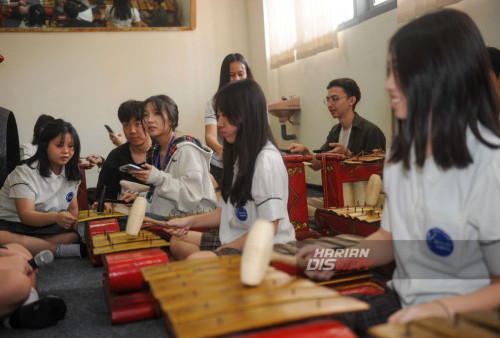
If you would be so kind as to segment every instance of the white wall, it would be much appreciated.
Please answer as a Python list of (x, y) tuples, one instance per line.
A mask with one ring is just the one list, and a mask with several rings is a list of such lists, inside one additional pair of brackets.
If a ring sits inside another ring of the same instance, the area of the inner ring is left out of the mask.
[[(288, 134), (298, 134), (298, 142), (305, 144), (311, 149), (317, 149), (325, 142), (328, 132), (335, 123), (322, 101), (326, 94), (326, 86), (330, 80), (340, 77), (350, 77), (356, 80), (361, 90), (361, 99), (355, 110), (361, 115), (379, 126), (384, 133), (389, 146), (391, 141), (391, 118), (390, 105), (384, 89), (386, 56), (389, 39), (401, 25), (397, 23), (397, 10), (392, 10), (355, 26), (339, 32), (339, 42), (340, 48), (325, 52), (270, 71), (267, 98), (269, 102), (278, 101), (281, 96), (297, 95), (301, 97), (301, 125), (295, 128), (287, 123)], [(479, 27), (487, 44), (500, 48), (500, 0), (464, 0), (452, 7), (463, 10), (469, 14)], [(283, 141), (280, 136), (280, 125), (276, 117), (270, 117), (274, 135), (283, 148), (293, 141)], [(307, 170), (307, 182), (321, 185), (321, 177), (319, 172)]]
[[(15, 33), (0, 33), (0, 52), (6, 59), (0, 66), (0, 105), (14, 111), (17, 120), (21, 142), (28, 142), (31, 138), (33, 126), (39, 114), (46, 113), (69, 120), (75, 125), (82, 139), (82, 155), (94, 152), (105, 155), (113, 148), (102, 125), (107, 123), (117, 130), (121, 129), (116, 114), (119, 103), (131, 98), (142, 99), (161, 93), (169, 95), (180, 105), (180, 130), (204, 140), (204, 109), (206, 102), (214, 93), (218, 84), (220, 64), (224, 56), (231, 52), (240, 52), (248, 58), (255, 78), (263, 88), (269, 103), (277, 101), (281, 96), (299, 95), (302, 103), (302, 124), (296, 128), (288, 126), (288, 132), (297, 134), (301, 142), (314, 149), (321, 145), (334, 122), (322, 102), (328, 81), (337, 77), (352, 77), (358, 82), (362, 91), (362, 98), (356, 109), (359, 113), (380, 126), (390, 143), (390, 107), (383, 88), (387, 42), (398, 27), (396, 9), (341, 32), (339, 36), (340, 47), (274, 70), (269, 70), (266, 55), (263, 0), (197, 0), (197, 22), (195, 31), (139, 32)], [(487, 44), (500, 47), (500, 0), (464, 0), (453, 6), (467, 12), (477, 23)], [(307, 170), (308, 182), (321, 185), (319, 173)], [(280, 130), (277, 118), (270, 116), (276, 138), (280, 141)], [(97, 177), (96, 169), (88, 170), (89, 186), (95, 185)], [(288, 143), (281, 141), (283, 148)]]
[[(103, 124), (108, 124), (116, 131), (122, 131), (117, 116), (117, 109), (120, 103), (130, 98), (145, 99), (152, 95), (163, 93), (172, 97), (179, 106), (180, 116), (179, 130), (204, 140), (204, 110), (206, 102), (214, 93), (218, 85), (220, 65), (225, 54), (236, 51), (249, 55), (249, 44), (245, 0), (197, 0), (197, 25), (194, 31), (114, 32), (0, 33), (0, 53), (6, 58), (0, 67), (0, 105), (13, 111), (17, 121), (21, 143), (30, 141), (34, 124), (39, 114), (44, 113), (63, 118), (73, 123), (80, 135), (83, 155), (93, 152), (105, 155), (113, 148)], [(95, 186), (97, 179), (97, 169), (87, 171), (89, 186)]]

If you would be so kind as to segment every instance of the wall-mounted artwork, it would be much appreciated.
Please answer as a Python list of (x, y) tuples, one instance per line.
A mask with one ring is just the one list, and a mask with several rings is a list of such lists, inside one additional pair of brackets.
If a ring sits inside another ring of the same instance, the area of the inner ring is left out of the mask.
[(0, 0), (0, 32), (52, 32), (59, 31), (63, 32), (92, 31), (144, 31), (193, 30), (196, 26), (196, 0)]

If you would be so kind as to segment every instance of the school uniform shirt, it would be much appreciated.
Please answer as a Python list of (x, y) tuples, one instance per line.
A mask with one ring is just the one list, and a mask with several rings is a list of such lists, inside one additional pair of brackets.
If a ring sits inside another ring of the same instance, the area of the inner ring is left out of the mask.
[(112, 6), (108, 6), (105, 11), (105, 19), (111, 21), (112, 26), (115, 27), (121, 27), (123, 28), (132, 27), (133, 24), (138, 22), (141, 21), (140, 15), (138, 10), (136, 8), (132, 7), (131, 8), (131, 17), (125, 20), (122, 20), (115, 17), (114, 12), (114, 8), (112, 12)]
[(255, 170), (253, 175), (251, 193), (253, 200), (247, 202), (244, 207), (238, 208), (234, 207), (229, 200), (226, 203), (221, 197), (220, 202), (221, 209), (221, 218), (219, 234), (222, 245), (229, 243), (240, 237), (249, 231), (251, 227), (258, 218), (264, 219), (270, 221), (279, 220), (278, 230), (273, 239), (273, 243), (286, 243), (295, 240), (295, 231), (289, 219), (287, 206), (288, 200), (288, 175), (281, 155), (274, 145), (268, 142), (258, 154), (255, 165)]
[[(474, 161), (465, 168), (452, 168), (445, 171), (439, 168), (432, 157), (427, 158), (422, 169), (416, 168), (414, 152), (410, 170), (404, 170), (402, 163), (386, 163), (384, 170), (384, 187), (388, 198), (382, 217), (381, 227), (392, 234), (396, 267), (393, 277), (392, 285), (399, 295), (403, 307), (410, 306), (432, 301), (444, 297), (467, 294), (482, 288), (490, 284), (490, 274), (500, 275), (500, 228), (498, 224), (500, 217), (500, 208), (497, 204), (500, 199), (500, 150), (489, 148), (477, 140), (469, 129), (466, 134), (468, 149)], [(480, 125), (480, 131), (485, 139), (494, 144), (500, 144), (500, 140)]]
[(35, 210), (39, 212), (58, 212), (67, 210), (69, 205), (73, 198), (77, 198), (77, 194), (79, 181), (70, 181), (66, 179), (64, 166), (59, 176), (51, 172), (50, 177), (42, 177), (38, 172), (38, 161), (31, 164), (32, 168), (26, 164), (18, 165), (8, 176), (0, 192), (0, 219), (15, 222), (20, 222), (15, 205), (14, 199), (19, 198), (33, 200), (35, 204)]
[[(205, 115), (205, 126), (209, 125), (213, 125), (217, 126), (217, 120), (216, 113), (213, 107), (212, 101), (208, 101), (206, 106)], [(213, 152), (211, 159), (211, 165), (212, 165), (219, 168), (223, 168), (223, 165), (222, 160), (219, 156), (217, 152)], [(219, 134), (217, 131), (217, 138), (219, 143), (221, 144), (223, 143), (223, 139)]]
[(20, 145), (20, 160), (24, 160), (29, 158), (33, 156), (36, 153), (38, 146), (31, 143), (25, 143)]
[(146, 183), (154, 186), (154, 191), (151, 200), (150, 212), (162, 216), (174, 215), (184, 213), (190, 213), (207, 212), (213, 210), (217, 207), (217, 198), (209, 174), (209, 165), (212, 152), (210, 148), (206, 147), (201, 147), (192, 142), (187, 141), (177, 142), (177, 149), (170, 159), (164, 171), (159, 170), (153, 166)]

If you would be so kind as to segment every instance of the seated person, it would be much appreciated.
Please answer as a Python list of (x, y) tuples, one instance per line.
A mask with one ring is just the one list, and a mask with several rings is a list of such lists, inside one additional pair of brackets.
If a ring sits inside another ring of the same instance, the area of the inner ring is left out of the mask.
[[(340, 78), (331, 81), (327, 87), (327, 96), (324, 101), (333, 118), (337, 118), (339, 123), (333, 126), (328, 135), (326, 141), (320, 148), (321, 152), (327, 152), (344, 154), (349, 157), (357, 155), (363, 151), (367, 153), (372, 153), (374, 149), (386, 149), (386, 140), (382, 131), (374, 124), (360, 116), (355, 110), (355, 108), (361, 97), (360, 89), (354, 80), (347, 78)], [(315, 170), (320, 169), (320, 162), (305, 145), (293, 143), (287, 148), (293, 153), (313, 156), (311, 168)]]
[(23, 160), (27, 159), (31, 157), (36, 153), (39, 141), (40, 135), (46, 125), (51, 122), (56, 121), (51, 115), (41, 114), (38, 118), (35, 124), (34, 128), (32, 141), (29, 143), (25, 143), (20, 145), (20, 159)]
[(77, 194), (80, 177), (78, 163), (80, 148), (78, 134), (71, 124), (59, 119), (46, 125), (41, 134), (38, 149), (34, 156), (20, 163), (8, 176), (0, 192), (0, 245), (11, 243), (18, 243), (27, 248), (33, 255), (43, 250), (49, 249), (57, 257), (74, 256), (78, 257), (82, 255), (81, 250), (86, 247), (78, 245), (79, 239), (77, 231), (78, 209)]
[(153, 8), (151, 11), (142, 11), (141, 14), (143, 18), (145, 23), (150, 27), (164, 27), (169, 25), (169, 18), (166, 9), (161, 6), (162, 0), (148, 0), (148, 4)]
[(78, 9), (77, 19), (83, 22), (86, 22), (92, 24), (93, 20), (92, 8), (90, 8), (90, 3), (86, 0), (55, 0), (53, 10), (53, 20), (59, 23), (64, 21), (69, 18), (69, 17), (64, 8), (66, 3), (70, 1), (74, 2), (77, 5)]
[(120, 27), (124, 28), (131, 27), (145, 27), (146, 25), (141, 19), (139, 11), (131, 5), (130, 0), (113, 0), (113, 5), (110, 7), (108, 6), (105, 11), (105, 20), (110, 21), (113, 27)]
[[(373, 260), (373, 266), (379, 266), (394, 260), (396, 264), (392, 279), (384, 294), (364, 298), (370, 305), (370, 310), (337, 317), (360, 334), (364, 335), (367, 328), (384, 322), (404, 324), (426, 317), (445, 317), (451, 322), (457, 314), (475, 311), (488, 311), (500, 306), (500, 230), (498, 223), (500, 209), (495, 205), (500, 198), (500, 130), (497, 100), (489, 73), (486, 51), (479, 29), (467, 14), (455, 10), (447, 9), (425, 15), (401, 27), (390, 40), (388, 53), (386, 89), (391, 99), (392, 110), (398, 126), (384, 170), (384, 189), (388, 197), (379, 229), (352, 248), (368, 252), (367, 260)], [(333, 271), (305, 271), (310, 276), (328, 278)], [(304, 247), (299, 257), (312, 257)], [(317, 258), (321, 258), (321, 250), (311, 252)], [(464, 96), (464, 87), (475, 92)], [(434, 48), (441, 45), (446, 40), (446, 48)]]
[(93, 23), (94, 18), (93, 15), (92, 9), (88, 0), (71, 0), (74, 1), (78, 4), (79, 8), (79, 12), (78, 17), (79, 20), (84, 21), (91, 23)]
[(30, 4), (28, 0), (2, 0), (0, 5), (0, 10), (4, 10), (2, 7), (6, 7), (4, 8), (11, 11), (10, 18), (11, 20), (15, 21), (14, 26), (20, 26), (25, 16), (27, 16)]
[(19, 27), (22, 28), (42, 28), (46, 27), (46, 12), (44, 7), (40, 4), (34, 4), (29, 6), (28, 13), (24, 18)]
[(148, 195), (150, 202), (150, 213), (164, 217), (186, 213), (208, 212), (216, 208), (217, 200), (209, 172), (210, 159), (212, 152), (208, 147), (202, 146), (198, 139), (188, 135), (180, 136), (175, 132), (179, 119), (178, 105), (169, 97), (165, 95), (157, 95), (149, 98), (144, 102), (143, 115), (143, 122), (149, 133), (157, 142), (148, 151), (146, 158), (147, 164), (141, 165), (145, 170), (132, 170), (130, 174), (140, 181), (152, 186), (152, 190)]
[[(124, 190), (120, 184), (121, 181), (134, 182), (140, 184), (148, 190), (150, 188), (129, 174), (118, 169), (121, 165), (129, 164), (142, 165), (146, 160), (146, 152), (152, 145), (152, 140), (142, 124), (142, 109), (141, 102), (134, 100), (130, 100), (121, 104), (118, 110), (118, 117), (122, 125), (127, 142), (117, 147), (111, 151), (102, 165), (98, 180), (96, 192), (97, 200), (101, 195), (103, 188), (106, 187), (105, 196), (106, 199), (118, 199), (122, 197), (121, 194)], [(105, 209), (113, 209), (113, 204), (109, 202), (105, 202)], [(117, 211), (126, 212), (125, 208), (118, 208)], [(97, 203), (94, 203), (93, 208), (97, 208)], [(127, 191), (133, 193), (137, 191)]]
[(32, 257), (31, 253), (19, 244), (14, 243), (0, 246), (0, 319), (4, 326), (8, 328), (32, 328), (30, 329), (42, 328), (54, 325), (60, 320), (64, 318), (66, 311), (66, 306), (63, 300), (54, 296), (48, 296), (39, 298), (36, 288), (36, 274), (34, 269), (28, 262)]
[(75, 1), (69, 0), (65, 2), (64, 7), (64, 11), (69, 20), (70, 21), (65, 24), (64, 23), (64, 27), (93, 27), (92, 22), (81, 20), (78, 16), (80, 12), (80, 5)]
[[(222, 137), (224, 150), (223, 165), (222, 197), (219, 208), (207, 214), (172, 219), (166, 224), (178, 227), (178, 230), (164, 229), (171, 234), (171, 251), (177, 259), (198, 258), (229, 254), (241, 254), (248, 232), (256, 219), (261, 218), (272, 222), (274, 226), (274, 243), (285, 243), (295, 240), (295, 231), (289, 219), (287, 206), (288, 200), (288, 175), (281, 155), (277, 148), (268, 123), (266, 101), (260, 86), (253, 80), (248, 79), (228, 83), (219, 90), (215, 97), (215, 105), (218, 117), (217, 126)], [(219, 228), (218, 232), (207, 232), (203, 233), (187, 230), (206, 226)]]
[[(222, 167), (223, 148), (222, 144), (223, 140), (218, 133), (217, 128), (217, 117), (213, 107), (213, 98), (206, 104), (205, 117), (205, 142), (214, 152), (211, 159), (211, 166), (210, 171), (219, 185), (221, 182), (223, 168)], [(218, 88), (219, 89), (226, 83), (248, 78), (253, 79), (253, 75), (249, 64), (243, 55), (236, 53), (229, 53), (223, 60), (220, 69), (220, 78)]]

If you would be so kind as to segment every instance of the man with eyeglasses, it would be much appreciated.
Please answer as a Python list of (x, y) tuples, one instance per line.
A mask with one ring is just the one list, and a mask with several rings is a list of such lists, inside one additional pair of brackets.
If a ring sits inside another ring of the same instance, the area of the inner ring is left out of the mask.
[[(339, 123), (333, 126), (328, 135), (326, 141), (317, 152), (327, 152), (344, 154), (349, 157), (354, 156), (362, 152), (371, 153), (375, 149), (383, 149), (385, 152), (386, 144), (385, 137), (381, 129), (371, 122), (363, 118), (354, 110), (361, 97), (360, 89), (355, 81), (349, 78), (340, 78), (331, 81), (327, 87), (328, 93), (324, 101), (333, 118), (337, 118)], [(315, 170), (320, 169), (320, 163), (306, 146), (301, 144), (293, 143), (287, 148), (292, 153), (297, 153), (313, 156), (311, 168)]]

